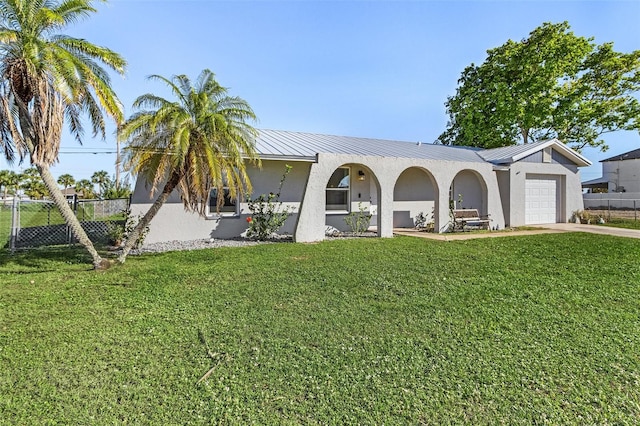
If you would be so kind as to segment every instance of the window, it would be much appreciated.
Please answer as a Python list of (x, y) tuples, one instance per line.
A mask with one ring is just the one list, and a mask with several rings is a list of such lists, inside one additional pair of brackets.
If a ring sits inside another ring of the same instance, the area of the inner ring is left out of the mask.
[(238, 204), (236, 198), (231, 198), (228, 187), (224, 187), (223, 192), (224, 200), (218, 214), (217, 208), (218, 198), (218, 188), (211, 189), (209, 197), (209, 215), (220, 215), (229, 216), (238, 214), (237, 208)]
[(329, 180), (326, 190), (326, 210), (331, 211), (342, 211), (349, 212), (350, 188), (350, 173), (349, 168), (338, 168), (334, 172)]
[(552, 151), (551, 147), (546, 147), (548, 148), (544, 148), (542, 154), (542, 162), (545, 163), (551, 163), (552, 159)]

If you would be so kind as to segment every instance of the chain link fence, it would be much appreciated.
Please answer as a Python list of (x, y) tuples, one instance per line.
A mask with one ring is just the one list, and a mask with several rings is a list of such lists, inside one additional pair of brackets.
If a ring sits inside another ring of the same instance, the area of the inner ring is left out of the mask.
[[(17, 199), (0, 201), (0, 247), (8, 248), (12, 250), (36, 247), (77, 243), (56, 205), (52, 201), (40, 200), (23, 200)], [(116, 199), (112, 200), (69, 200), (70, 205), (80, 221), (83, 228), (91, 241), (97, 244), (108, 244), (110, 239), (110, 233), (115, 228), (124, 226), (126, 219), (126, 212), (129, 207), (129, 199)]]
[(591, 197), (584, 196), (583, 199), (584, 205), (584, 209), (595, 215), (602, 217), (608, 220), (615, 219), (623, 219), (636, 221), (640, 220), (640, 199), (628, 198), (619, 198)]

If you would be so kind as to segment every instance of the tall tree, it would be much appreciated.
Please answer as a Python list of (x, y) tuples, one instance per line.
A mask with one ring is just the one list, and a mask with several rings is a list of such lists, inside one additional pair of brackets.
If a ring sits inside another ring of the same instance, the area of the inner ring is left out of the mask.
[(504, 45), (488, 51), (487, 59), (479, 66), (471, 64), (462, 73), (456, 95), (449, 98), (446, 104), (449, 120), (446, 131), (439, 136), (438, 141), (444, 144), (475, 146), (489, 148), (526, 143), (544, 139), (557, 138), (579, 150), (586, 146), (608, 149), (602, 136), (609, 132), (640, 129), (640, 103), (637, 96), (640, 91), (640, 50), (626, 54), (614, 51), (611, 42), (596, 47), (592, 39), (573, 35), (567, 22), (557, 24), (545, 23), (531, 32), (527, 38), (519, 42), (507, 41)]
[(129, 235), (118, 260), (124, 262), (129, 252), (172, 192), (177, 188), (186, 210), (205, 214), (211, 188), (217, 188), (220, 194), (228, 186), (231, 198), (252, 191), (245, 165), (247, 161), (260, 164), (255, 148), (256, 131), (247, 121), (256, 119), (255, 114), (246, 101), (240, 98), (228, 96), (228, 91), (215, 80), (215, 75), (205, 68), (194, 83), (184, 74), (168, 79), (155, 74), (149, 78), (166, 83), (177, 100), (169, 100), (153, 94), (146, 94), (137, 98), (132, 107), (137, 111), (129, 118), (120, 131), (120, 138), (128, 143), (125, 149), (125, 168), (146, 179), (151, 186), (151, 197), (159, 192), (153, 204)]
[(49, 194), (47, 188), (44, 183), (42, 178), (37, 168), (31, 167), (23, 171), (20, 178), (20, 185), (25, 195), (26, 195), (31, 199), (42, 199)]
[(7, 170), (0, 170), (0, 190), (2, 190), (3, 197), (2, 195), (3, 200), (6, 200), (8, 192), (8, 190), (10, 182), (10, 174), (14, 172)]
[(124, 73), (125, 61), (113, 51), (61, 33), (70, 25), (96, 12), (93, 0), (0, 0), (0, 146), (6, 158), (12, 161), (17, 153), (21, 162), (26, 156), (40, 174), (51, 196), (74, 235), (92, 256), (94, 269), (109, 266), (98, 254), (68, 204), (50, 171), (50, 165), (57, 162), (63, 125), (66, 119), (70, 131), (80, 143), (83, 132), (83, 116), (87, 117), (95, 136), (105, 137), (105, 114), (119, 123), (123, 120), (122, 106), (110, 86), (110, 79), (103, 65), (119, 73)]
[(20, 178), (18, 174), (11, 170), (0, 170), (0, 188), (2, 192), (3, 205), (6, 205), (8, 195), (11, 194), (15, 195), (17, 191), (20, 182)]
[(65, 193), (67, 196), (66, 192), (68, 188), (73, 187), (75, 183), (75, 179), (72, 175), (68, 174), (63, 174), (58, 177), (57, 182), (59, 185), (63, 186)]
[(100, 170), (93, 173), (91, 177), (91, 182), (98, 185), (99, 190), (98, 194), (100, 198), (104, 198), (104, 195), (111, 181), (108, 172), (104, 170)]
[(77, 194), (82, 194), (82, 198), (87, 199), (95, 198), (94, 185), (89, 179), (81, 179), (75, 183), (74, 188)]

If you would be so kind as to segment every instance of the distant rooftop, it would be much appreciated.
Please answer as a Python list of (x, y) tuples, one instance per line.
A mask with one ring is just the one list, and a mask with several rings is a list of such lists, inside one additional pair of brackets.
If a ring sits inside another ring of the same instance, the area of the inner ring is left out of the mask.
[(635, 159), (639, 159), (640, 157), (640, 148), (628, 152), (611, 157), (600, 161), (600, 162), (615, 161), (619, 161)]

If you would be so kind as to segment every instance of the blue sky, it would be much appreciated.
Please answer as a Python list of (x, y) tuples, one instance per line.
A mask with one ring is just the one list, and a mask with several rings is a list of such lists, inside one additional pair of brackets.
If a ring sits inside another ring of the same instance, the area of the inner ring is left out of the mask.
[[(614, 42), (615, 50), (627, 52), (640, 48), (640, 1), (418, 1), (246, 1), (113, 0), (98, 6), (99, 13), (69, 29), (68, 33), (108, 47), (124, 56), (128, 63), (126, 77), (113, 75), (113, 85), (129, 116), (134, 98), (144, 93), (166, 94), (160, 83), (148, 81), (146, 76), (186, 74), (194, 79), (202, 69), (208, 68), (216, 73), (218, 81), (235, 95), (246, 99), (259, 117), (257, 128), (310, 132), (432, 143), (444, 129), (447, 121), (444, 103), (455, 91), (461, 71), (471, 63), (482, 63), (487, 49), (499, 46), (509, 39), (520, 40), (543, 22), (568, 21), (575, 34), (595, 38), (595, 43)], [(64, 137), (59, 163), (53, 169), (54, 174), (71, 173), (76, 179), (87, 178), (100, 168), (114, 174), (115, 136), (110, 133), (106, 141), (94, 140), (88, 134), (82, 147), (70, 137)], [(608, 136), (609, 152), (586, 150), (582, 153), (596, 164), (582, 171), (583, 180), (599, 177), (601, 169), (597, 160), (640, 147), (639, 133), (626, 132)], [(0, 169), (9, 167), (0, 161)]]

